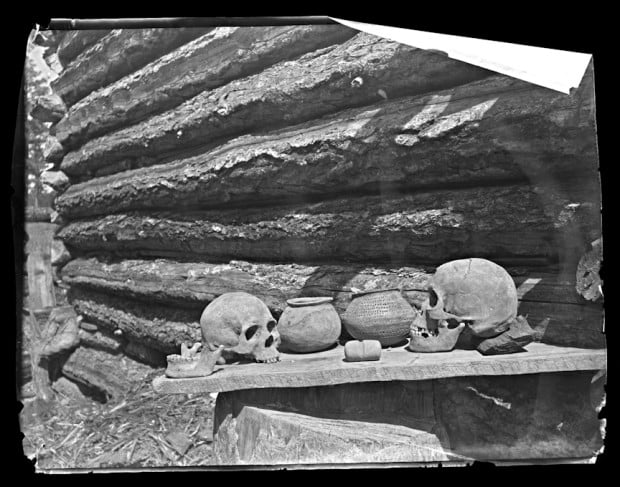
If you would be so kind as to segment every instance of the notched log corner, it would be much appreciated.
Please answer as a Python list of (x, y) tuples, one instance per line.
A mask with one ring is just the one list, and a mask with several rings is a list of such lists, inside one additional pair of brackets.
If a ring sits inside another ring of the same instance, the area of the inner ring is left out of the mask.
[(602, 290), (603, 283), (600, 274), (603, 255), (602, 237), (592, 242), (590, 250), (583, 255), (578, 264), (576, 275), (577, 279), (576, 286), (576, 291), (587, 300), (592, 301), (596, 301), (603, 297)]

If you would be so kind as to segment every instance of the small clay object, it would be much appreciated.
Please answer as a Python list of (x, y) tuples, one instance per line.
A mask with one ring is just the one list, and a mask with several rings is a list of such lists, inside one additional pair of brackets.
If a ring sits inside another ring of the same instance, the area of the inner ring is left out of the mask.
[(343, 323), (348, 333), (354, 338), (360, 340), (378, 340), (382, 346), (389, 346), (394, 345), (405, 340), (409, 333), (411, 323), (415, 317), (415, 312), (411, 306), (403, 297), (398, 289), (388, 289), (386, 290), (378, 290), (353, 292), (352, 301), (343, 316)]
[(370, 361), (375, 361), (380, 360), (382, 348), (381, 343), (377, 340), (351, 340), (346, 343), (344, 348), (345, 358), (347, 362)]
[(301, 297), (287, 300), (288, 307), (283, 312), (277, 326), (281, 339), (280, 351), (306, 353), (324, 350), (337, 342), (341, 332), (341, 322), (338, 314), (331, 303), (334, 299), (330, 297)]

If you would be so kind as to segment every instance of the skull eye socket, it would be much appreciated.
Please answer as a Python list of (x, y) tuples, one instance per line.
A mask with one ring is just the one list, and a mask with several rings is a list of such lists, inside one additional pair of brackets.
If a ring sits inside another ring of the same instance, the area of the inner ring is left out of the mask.
[(458, 320), (451, 318), (447, 320), (447, 328), (449, 329), (453, 329), (459, 326), (459, 324), (460, 324)]
[(273, 336), (269, 336), (265, 342), (265, 347), (270, 347), (274, 341)]
[(247, 340), (249, 340), (254, 336), (258, 329), (259, 328), (258, 325), (254, 325), (250, 327), (245, 331), (245, 336)]
[(270, 333), (274, 329), (276, 325), (276, 321), (275, 320), (271, 320), (273, 321), (268, 322), (267, 327), (267, 329)]
[(430, 288), (429, 293), (429, 302), (430, 306), (435, 307), (438, 301), (438, 297), (434, 290)]

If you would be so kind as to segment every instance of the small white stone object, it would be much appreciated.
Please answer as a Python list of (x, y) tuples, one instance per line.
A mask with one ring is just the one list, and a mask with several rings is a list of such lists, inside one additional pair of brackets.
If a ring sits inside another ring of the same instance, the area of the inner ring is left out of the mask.
[(358, 76), (351, 81), (351, 87), (356, 88), (360, 87), (362, 86), (364, 82), (363, 78)]

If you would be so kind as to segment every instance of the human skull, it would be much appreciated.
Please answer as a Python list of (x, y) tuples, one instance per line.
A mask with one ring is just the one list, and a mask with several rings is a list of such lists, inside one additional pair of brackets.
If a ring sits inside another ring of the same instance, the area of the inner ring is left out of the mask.
[(274, 362), (279, 360), (279, 353), (277, 349), (280, 342), (280, 337), (276, 327), (276, 321), (265, 304), (256, 297), (244, 292), (233, 292), (223, 294), (211, 302), (203, 311), (200, 321), (204, 343), (209, 350), (213, 351), (224, 345), (224, 351), (253, 357), (257, 362)]
[(517, 314), (518, 302), (516, 287), (512, 278), (504, 268), (486, 259), (471, 258), (451, 261), (438, 267), (429, 284), (429, 298), (421, 307), (423, 318), (415, 319), (411, 329), (412, 344), (415, 348), (414, 337), (417, 342), (423, 341), (419, 337), (438, 340), (443, 335), (443, 341), (455, 342), (463, 328), (461, 324), (468, 325), (473, 334), (482, 338), (493, 337), (507, 330)]

